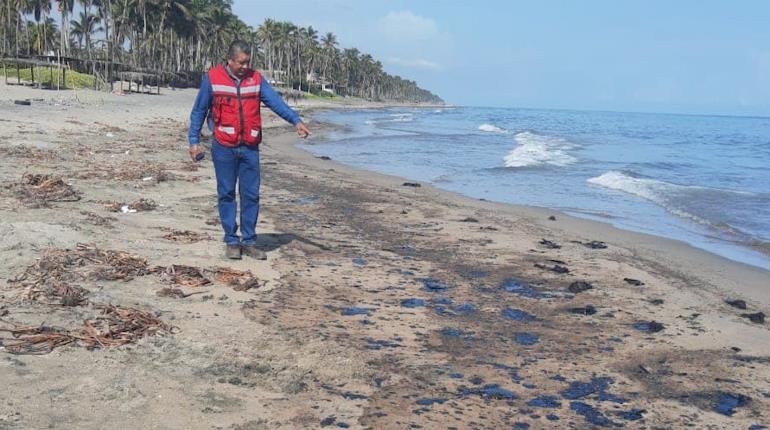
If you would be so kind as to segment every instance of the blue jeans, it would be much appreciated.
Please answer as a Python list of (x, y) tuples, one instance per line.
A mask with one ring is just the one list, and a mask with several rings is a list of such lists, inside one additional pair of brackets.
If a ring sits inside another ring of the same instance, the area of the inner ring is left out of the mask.
[(229, 245), (242, 244), (237, 234), (238, 226), (236, 219), (237, 206), (235, 199), (236, 182), (238, 184), (240, 203), (240, 220), (243, 245), (254, 245), (256, 241), (256, 227), (259, 210), (260, 160), (258, 147), (250, 147), (243, 144), (234, 148), (224, 146), (212, 139), (212, 146), (211, 151), (217, 184), (219, 218), (224, 231), (224, 242)]

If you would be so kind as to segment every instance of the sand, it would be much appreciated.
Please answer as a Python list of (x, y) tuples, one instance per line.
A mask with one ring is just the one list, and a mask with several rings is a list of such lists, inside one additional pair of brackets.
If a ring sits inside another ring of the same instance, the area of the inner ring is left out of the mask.
[[(297, 149), (292, 128), (272, 116), (261, 151), (263, 171), (259, 245), (268, 252), (268, 260), (225, 261), (216, 216), (215, 182), (210, 157), (197, 166), (186, 158), (187, 119), (196, 92), (163, 90), (161, 96), (59, 92), (0, 86), (0, 275), (0, 291), (0, 327), (47, 325), (75, 332), (99, 316), (99, 303), (144, 310), (175, 327), (122, 346), (90, 349), (78, 341), (39, 355), (15, 355), (0, 347), (0, 428), (139, 428), (176, 429), (371, 428), (591, 428), (595, 427), (743, 429), (770, 422), (770, 339), (767, 324), (753, 323), (741, 314), (770, 311), (770, 273), (708, 254), (678, 242), (630, 232), (552, 211), (475, 200), (429, 187), (404, 186), (406, 180), (353, 169)], [(74, 250), (80, 242), (146, 259), (147, 267), (185, 265), (202, 269), (212, 283), (199, 287), (179, 285), (161, 270), (118, 280), (100, 275), (93, 261), (66, 268), (61, 278), (88, 291), (86, 303), (64, 307), (56, 297), (31, 297), (19, 276), (35, 264), (53, 261), (53, 250)], [(24, 174), (58, 174), (80, 194), (80, 200), (43, 202), (28, 198), (19, 184)], [(210, 270), (223, 267), (252, 272), (258, 283), (245, 291), (217, 280)], [(109, 211), (143, 198), (157, 202), (156, 209), (129, 213)], [(302, 106), (317, 141), (331, 125), (313, 123), (311, 110), (328, 106)], [(183, 298), (157, 296), (164, 287), (194, 294)], [(174, 230), (194, 233), (190, 243), (168, 239)], [(726, 304), (725, 299), (744, 299), (746, 311)], [(28, 106), (13, 105), (12, 99), (43, 99)], [(640, 331), (653, 321), (663, 325), (659, 332)], [(603, 242), (607, 248), (587, 247), (592, 240)]]

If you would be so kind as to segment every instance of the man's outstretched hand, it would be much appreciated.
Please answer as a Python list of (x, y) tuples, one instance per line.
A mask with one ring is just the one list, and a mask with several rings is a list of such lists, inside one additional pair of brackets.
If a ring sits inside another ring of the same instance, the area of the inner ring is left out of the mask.
[(303, 138), (307, 138), (310, 134), (310, 132), (303, 122), (299, 122), (295, 127), (298, 135)]

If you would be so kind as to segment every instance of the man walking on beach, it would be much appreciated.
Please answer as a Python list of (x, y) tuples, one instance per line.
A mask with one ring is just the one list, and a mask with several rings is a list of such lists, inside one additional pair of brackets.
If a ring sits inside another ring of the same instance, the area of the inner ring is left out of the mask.
[[(217, 184), (218, 206), (220, 221), (223, 227), (227, 258), (240, 259), (242, 254), (258, 259), (266, 259), (266, 253), (256, 247), (256, 227), (259, 209), (260, 166), (259, 157), (259, 144), (262, 139), (260, 108), (261, 101), (280, 117), (294, 125), (299, 136), (306, 138), (310, 133), (296, 112), (289, 107), (258, 72), (250, 68), (250, 48), (247, 43), (236, 40), (230, 45), (226, 62), (210, 69), (203, 77), (200, 89), (191, 113), (188, 138), (190, 146), (189, 152), (194, 162), (199, 160), (203, 153), (199, 143), (201, 128), (208, 114), (208, 125), (213, 134), (211, 152)], [(237, 233), (235, 190), (239, 181), (240, 211), (240, 230), (242, 238)]]

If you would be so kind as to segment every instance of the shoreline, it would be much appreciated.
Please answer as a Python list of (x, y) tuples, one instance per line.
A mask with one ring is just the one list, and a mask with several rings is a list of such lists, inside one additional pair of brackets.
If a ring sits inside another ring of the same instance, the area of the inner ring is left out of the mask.
[[(541, 227), (549, 228), (553, 227), (564, 228), (564, 232), (576, 236), (580, 235), (580, 230), (584, 229), (592, 235), (609, 237), (603, 241), (630, 248), (634, 242), (645, 247), (645, 255), (650, 259), (652, 255), (663, 252), (670, 259), (683, 260), (687, 262), (686, 270), (693, 272), (695, 267), (714, 268), (718, 269), (706, 269), (710, 282), (718, 283), (716, 276), (722, 274), (725, 266), (729, 275), (741, 278), (746, 281), (746, 288), (736, 287), (733, 293), (750, 295), (751, 299), (759, 302), (766, 306), (770, 305), (770, 270), (754, 265), (731, 259), (707, 250), (699, 248), (684, 241), (648, 233), (625, 229), (604, 221), (571, 215), (556, 209), (480, 199), (437, 187), (420, 181), (421, 188), (435, 195), (440, 195), (451, 201), (457, 201), (467, 205), (502, 211), (512, 216), (524, 216)], [(393, 186), (399, 183), (413, 181), (409, 178), (384, 174), (371, 170), (356, 167), (332, 160), (327, 160), (337, 169), (351, 173), (361, 180), (374, 180), (375, 184)], [(295, 155), (304, 154), (302, 158), (304, 162), (313, 163), (317, 166), (322, 165), (314, 160), (318, 158), (310, 152), (297, 146), (306, 142), (297, 141), (293, 148)], [(565, 225), (555, 225), (544, 220), (553, 215), (565, 220)], [(329, 129), (340, 127), (339, 125), (313, 122)], [(747, 248), (762, 255), (770, 257), (770, 255), (752, 248)], [(324, 109), (312, 109), (311, 114), (316, 110)], [(606, 228), (606, 234), (601, 231)]]
[[(0, 100), (0, 153), (6, 161), (0, 169), (0, 293), (0, 377), (8, 387), (0, 405), (0, 428), (99, 428), (132, 425), (138, 428), (190, 429), (317, 428), (332, 425), (353, 428), (528, 428), (624, 426), (630, 428), (745, 428), (770, 422), (767, 382), (770, 378), (770, 332), (767, 323), (753, 322), (747, 315), (770, 312), (763, 286), (770, 285), (770, 275), (678, 243), (547, 210), (478, 200), (428, 186), (404, 186), (405, 179), (361, 170), (317, 157), (299, 147), (294, 129), (268, 113), (261, 152), (262, 180), (258, 245), (268, 253), (268, 260), (224, 260), (213, 168), (209, 156), (199, 164), (188, 161), (186, 120), (195, 92), (180, 92), (167, 95), (94, 98), (71, 104), (39, 103), (24, 107)], [(84, 320), (104, 331), (106, 318), (131, 333), (117, 316), (139, 312), (172, 328), (145, 331), (121, 346), (87, 345), (94, 331), (83, 331)], [(11, 355), (13, 346), (28, 335), (10, 336), (8, 327), (55, 327), (57, 334), (73, 341), (35, 355)], [(45, 173), (63, 177), (47, 183), (76, 192), (48, 202), (45, 187), (26, 183)], [(120, 208), (134, 201), (143, 202), (134, 213)], [(326, 126), (311, 122), (316, 136)], [(105, 303), (121, 312), (105, 314)], [(66, 299), (74, 291), (85, 299)], [(724, 299), (744, 299), (729, 306)]]

